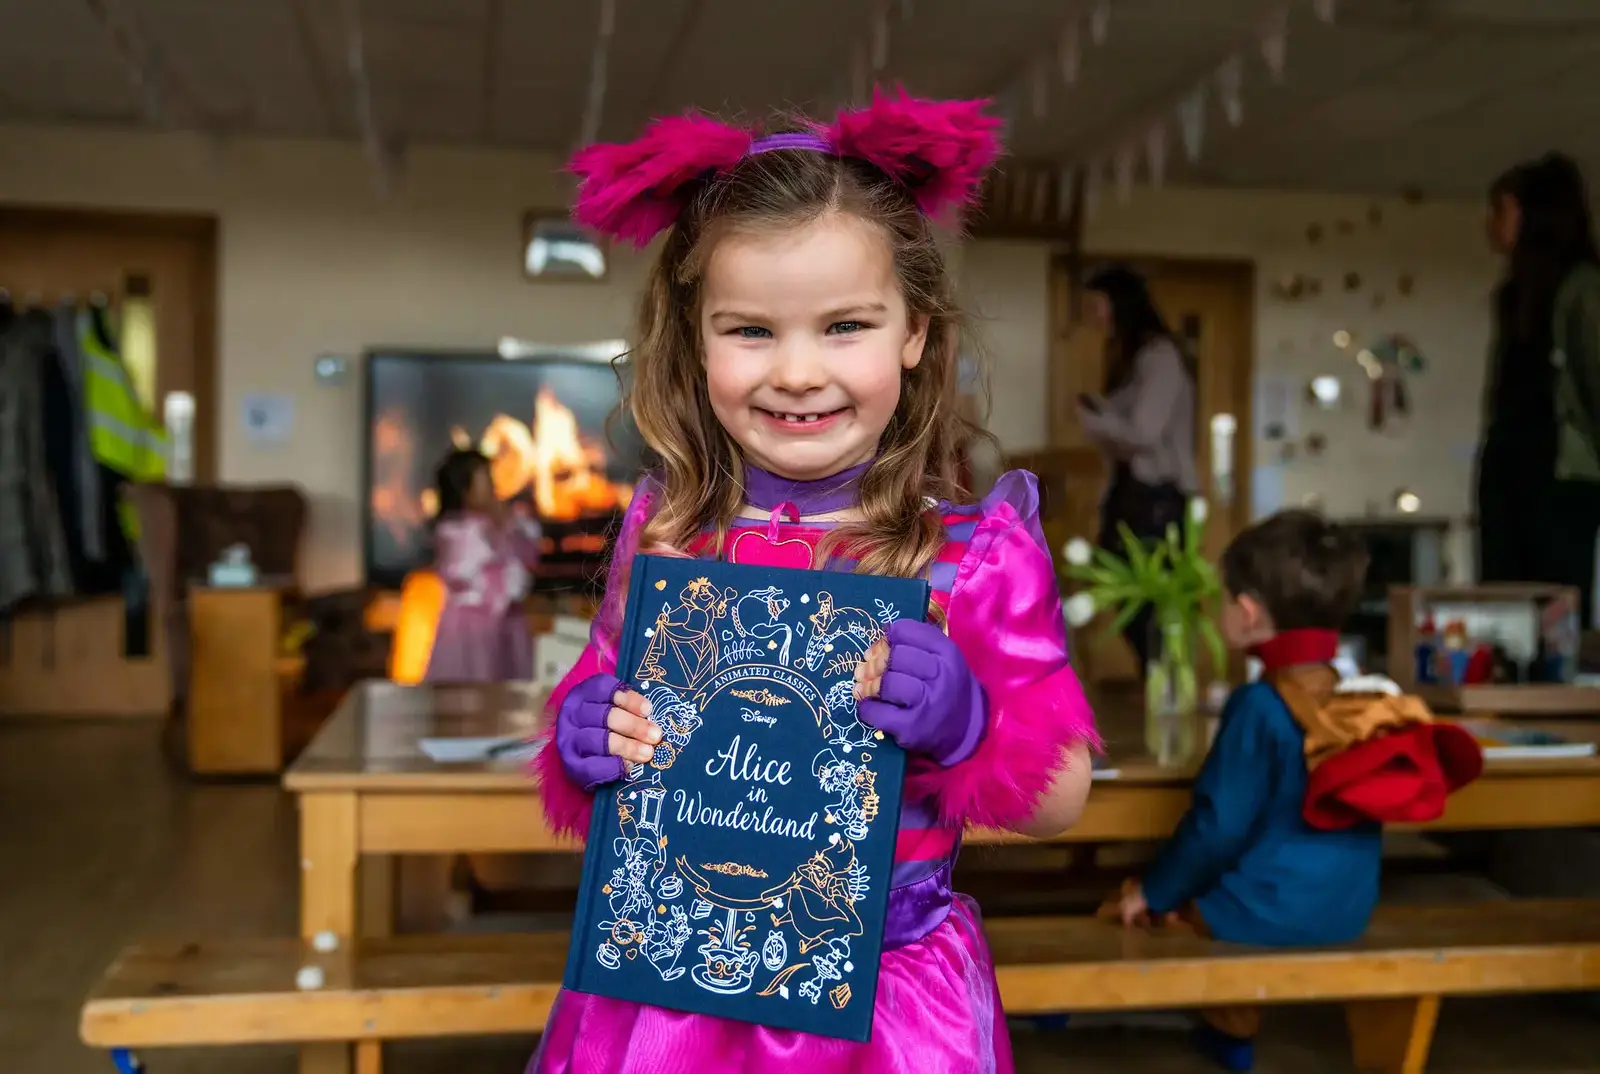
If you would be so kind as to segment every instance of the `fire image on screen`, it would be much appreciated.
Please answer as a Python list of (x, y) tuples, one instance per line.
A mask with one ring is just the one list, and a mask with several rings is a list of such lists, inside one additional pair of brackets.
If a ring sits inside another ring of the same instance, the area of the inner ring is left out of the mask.
[(608, 363), (554, 356), (527, 360), (505, 360), (496, 355), (372, 354), (366, 362), (369, 435), (367, 468), (366, 569), (369, 584), (395, 586), (407, 572), (430, 563), (430, 522), (438, 509), (434, 470), (452, 448), (476, 447), (489, 457), (495, 492), (515, 510), (537, 518), (544, 530), (541, 564), (534, 581), (538, 588), (574, 588), (594, 579), (610, 533), (630, 500), (640, 466), (641, 446), (636, 433), (625, 422), (607, 422), (618, 401), (617, 377)]

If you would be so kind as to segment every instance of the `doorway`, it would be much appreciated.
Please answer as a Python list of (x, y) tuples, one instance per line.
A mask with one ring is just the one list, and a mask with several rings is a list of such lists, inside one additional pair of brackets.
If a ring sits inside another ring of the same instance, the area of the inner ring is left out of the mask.
[[(217, 462), (217, 320), (217, 223), (208, 216), (0, 206), (0, 287), (15, 308), (50, 308), (62, 302), (103, 305), (117, 329), (123, 359), (143, 404), (160, 420), (168, 399), (179, 393), (192, 401), (191, 478), (198, 483), (214, 480)], [(40, 715), (165, 715), (174, 699), (162, 623), (166, 595), (152, 589), (149, 655), (123, 656), (124, 612), (121, 596), (93, 597), (14, 617), (5, 660), (0, 660), (0, 710)]]
[[(1249, 262), (1150, 258), (1093, 257), (1085, 260), (1083, 278), (1105, 264), (1123, 264), (1145, 275), (1161, 315), (1195, 360), (1197, 375), (1196, 461), (1200, 490), (1210, 506), (1205, 543), (1207, 555), (1214, 560), (1231, 537), (1250, 522), (1251, 408), (1253, 367), (1254, 269)], [(1053, 483), (1062, 502), (1050, 514), (1061, 539), (1051, 541), (1057, 549), (1074, 535), (1093, 539), (1098, 532), (1098, 509), (1107, 474), (1100, 450), (1087, 439), (1077, 419), (1076, 400), (1080, 394), (1100, 394), (1104, 376), (1104, 337), (1075, 300), (1071, 264), (1064, 255), (1052, 261), (1050, 289), (1051, 343), (1049, 377), (1049, 432), (1061, 478)], [(1119, 640), (1102, 641), (1103, 623), (1097, 620), (1074, 638), (1080, 673), (1089, 683), (1126, 682), (1140, 678), (1132, 654)]]

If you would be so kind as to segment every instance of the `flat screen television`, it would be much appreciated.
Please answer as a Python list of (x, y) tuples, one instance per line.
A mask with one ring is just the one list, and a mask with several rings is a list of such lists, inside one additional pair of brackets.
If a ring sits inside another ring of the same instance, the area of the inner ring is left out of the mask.
[(621, 344), (499, 352), (388, 349), (368, 350), (364, 363), (366, 440), (362, 521), (365, 576), (369, 587), (398, 588), (407, 573), (432, 563), (431, 523), (438, 507), (433, 476), (438, 465), (452, 448), (476, 446), (488, 456), (497, 493), (515, 509), (538, 519), (544, 532), (541, 562), (532, 582), (536, 591), (594, 591), (609, 539), (613, 537), (641, 469), (644, 445), (629, 422), (614, 416), (619, 399), (618, 374), (611, 361)]

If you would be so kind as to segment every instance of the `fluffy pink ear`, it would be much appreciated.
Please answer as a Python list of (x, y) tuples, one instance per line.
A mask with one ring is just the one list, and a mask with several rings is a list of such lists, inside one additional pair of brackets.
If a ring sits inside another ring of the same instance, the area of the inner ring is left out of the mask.
[(935, 218), (949, 208), (965, 206), (976, 199), (984, 177), (1002, 152), (998, 133), (1003, 121), (983, 113), (987, 100), (939, 101), (911, 97), (903, 89), (892, 93), (875, 90), (872, 103), (864, 109), (843, 112), (825, 134), (840, 155), (865, 159), (908, 188), (924, 213)]
[(708, 171), (733, 167), (749, 149), (752, 134), (703, 116), (686, 115), (655, 119), (638, 140), (624, 144), (594, 144), (576, 153), (568, 169), (582, 178), (573, 216), (582, 225), (642, 247), (673, 223), (681, 206), (683, 186)]

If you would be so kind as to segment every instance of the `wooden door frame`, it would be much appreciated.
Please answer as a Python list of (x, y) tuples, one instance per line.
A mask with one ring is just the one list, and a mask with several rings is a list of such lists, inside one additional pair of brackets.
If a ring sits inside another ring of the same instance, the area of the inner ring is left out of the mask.
[(74, 230), (131, 236), (181, 239), (192, 243), (196, 251), (194, 305), (195, 412), (193, 461), (195, 485), (216, 482), (220, 460), (218, 312), (219, 298), (219, 223), (216, 215), (178, 212), (114, 210), (80, 207), (60, 207), (0, 202), (0, 234), (12, 228), (18, 231)]

